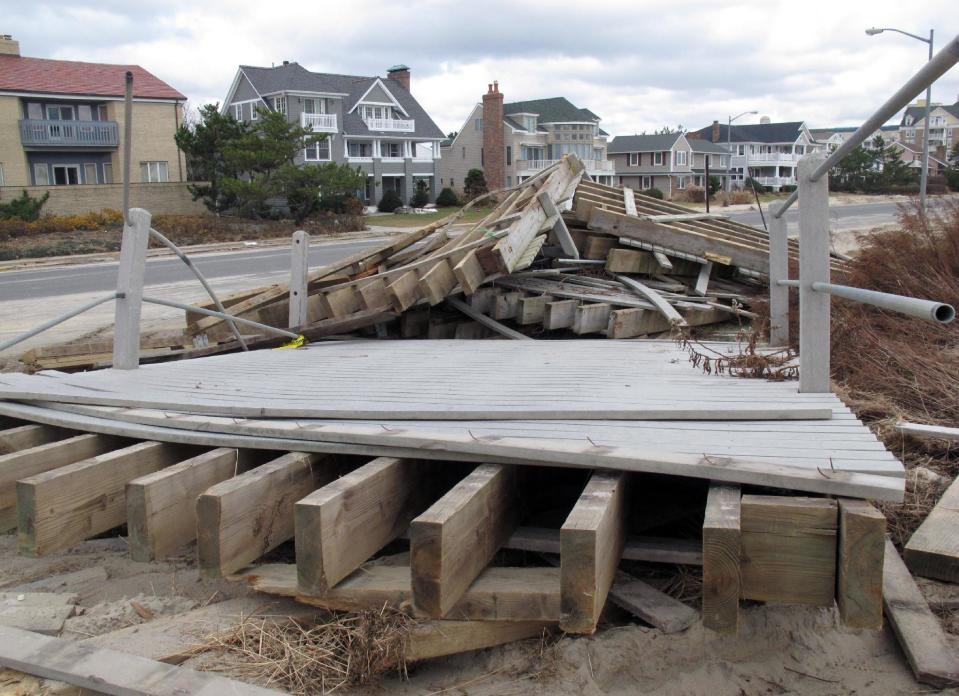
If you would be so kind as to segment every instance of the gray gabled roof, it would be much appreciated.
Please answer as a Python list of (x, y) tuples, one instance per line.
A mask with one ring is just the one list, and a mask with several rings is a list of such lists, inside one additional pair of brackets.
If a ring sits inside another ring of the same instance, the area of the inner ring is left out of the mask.
[[(596, 122), (601, 119), (594, 113), (588, 109), (577, 107), (564, 97), (549, 98), (508, 103), (504, 104), (504, 115), (508, 116), (512, 114), (527, 113), (537, 114), (539, 123), (570, 122)], [(513, 121), (514, 125), (522, 129), (524, 128)]]
[[(900, 125), (904, 127), (908, 127), (906, 123), (907, 116), (912, 116), (913, 120), (910, 126), (914, 126), (923, 121), (925, 114), (925, 106), (908, 106), (904, 112), (901, 120)], [(959, 119), (959, 100), (951, 105), (933, 103), (931, 107), (930, 112), (938, 108), (942, 108), (953, 116)]]
[(711, 141), (700, 139), (688, 139), (688, 143), (689, 143), (693, 152), (699, 153), (722, 154), (728, 154), (725, 144), (713, 143)]
[[(733, 124), (729, 138), (732, 143), (750, 142), (769, 143), (791, 143), (798, 139), (803, 126), (803, 121), (792, 122), (747, 124)], [(689, 133), (690, 139), (697, 138), (711, 140), (713, 125)], [(725, 143), (727, 138), (728, 125), (719, 123), (719, 135), (718, 142)]]
[[(415, 131), (406, 135), (418, 138), (445, 139), (445, 135), (405, 87), (397, 81), (389, 78), (343, 75), (311, 72), (294, 62), (270, 68), (253, 66), (239, 66), (256, 89), (261, 95), (278, 92), (293, 91), (339, 93), (349, 95), (343, 98), (344, 112), (348, 112), (376, 81), (380, 80), (414, 121)], [(363, 120), (355, 113), (344, 113), (341, 129), (346, 135), (373, 135)]]
[(676, 131), (675, 133), (663, 134), (620, 136), (614, 137), (608, 144), (607, 150), (609, 154), (636, 152), (650, 152), (670, 150), (678, 139), (683, 135)]

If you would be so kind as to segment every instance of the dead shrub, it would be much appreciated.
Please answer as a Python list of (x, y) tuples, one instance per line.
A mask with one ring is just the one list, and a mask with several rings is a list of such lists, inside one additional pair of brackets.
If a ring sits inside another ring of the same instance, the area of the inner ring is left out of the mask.
[(703, 187), (691, 186), (683, 190), (674, 192), (672, 200), (676, 202), (704, 203), (705, 199), (705, 191)]
[(738, 189), (730, 192), (729, 199), (729, 203), (733, 205), (742, 204), (749, 204), (754, 202), (755, 198), (752, 190)]

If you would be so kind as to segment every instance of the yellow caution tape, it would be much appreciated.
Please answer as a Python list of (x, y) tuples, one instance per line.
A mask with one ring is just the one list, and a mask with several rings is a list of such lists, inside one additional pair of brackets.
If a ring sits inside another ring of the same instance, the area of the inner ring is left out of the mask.
[(306, 339), (304, 335), (299, 335), (298, 337), (292, 340), (287, 343), (276, 348), (276, 350), (283, 349), (290, 349), (302, 347), (306, 343)]

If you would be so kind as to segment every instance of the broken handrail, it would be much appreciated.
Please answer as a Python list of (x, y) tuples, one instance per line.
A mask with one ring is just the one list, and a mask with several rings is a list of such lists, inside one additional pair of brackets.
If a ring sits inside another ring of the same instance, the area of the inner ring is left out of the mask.
[[(212, 300), (218, 311), (226, 315), (226, 310), (208, 282), (186, 253), (184, 252), (174, 243), (157, 230), (151, 227), (149, 233), (181, 259), (187, 267), (191, 270)], [(230, 314), (226, 321), (244, 352), (250, 350), (242, 337), (232, 317)]]
[(0, 344), (0, 352), (49, 329), (95, 307), (118, 298), (119, 293), (114, 292), (112, 293), (90, 301), (74, 309), (60, 315), (36, 327), (5, 341)]
[(230, 316), (234, 321), (263, 330), (294, 339), (300, 339), (300, 334), (295, 333), (250, 320), (195, 306), (170, 300), (143, 296), (141, 300), (148, 303), (155, 304), (225, 319)]
[[(926, 88), (959, 62), (959, 34), (950, 41), (871, 116), (811, 174), (810, 181), (817, 181), (900, 110), (906, 106)], [(798, 186), (773, 216), (777, 218), (782, 217), (798, 198)]]
[[(955, 319), (956, 311), (953, 306), (945, 303), (842, 285), (822, 282), (814, 282), (811, 287), (815, 291), (854, 301), (941, 324), (949, 324)], [(776, 283), (782, 287), (799, 288), (799, 281), (794, 279), (780, 279)]]

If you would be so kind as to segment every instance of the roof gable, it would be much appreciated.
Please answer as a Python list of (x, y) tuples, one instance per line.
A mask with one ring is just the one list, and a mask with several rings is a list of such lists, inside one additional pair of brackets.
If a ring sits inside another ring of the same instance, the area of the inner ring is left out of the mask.
[[(790, 122), (750, 124), (733, 124), (731, 131), (727, 124), (718, 124), (720, 132), (718, 142), (726, 142), (729, 134), (729, 141), (735, 143), (748, 143), (752, 142), (765, 143), (794, 143), (804, 131), (808, 133), (804, 122), (800, 121)], [(703, 139), (711, 140), (713, 126), (707, 126), (691, 133), (690, 135)]]
[(133, 96), (140, 99), (164, 99), (184, 101), (187, 97), (138, 65), (123, 65), (57, 60), (9, 55), (0, 55), (0, 90), (44, 94), (58, 94), (84, 96), (123, 97), (125, 93), (125, 75), (127, 71), (133, 73)]

